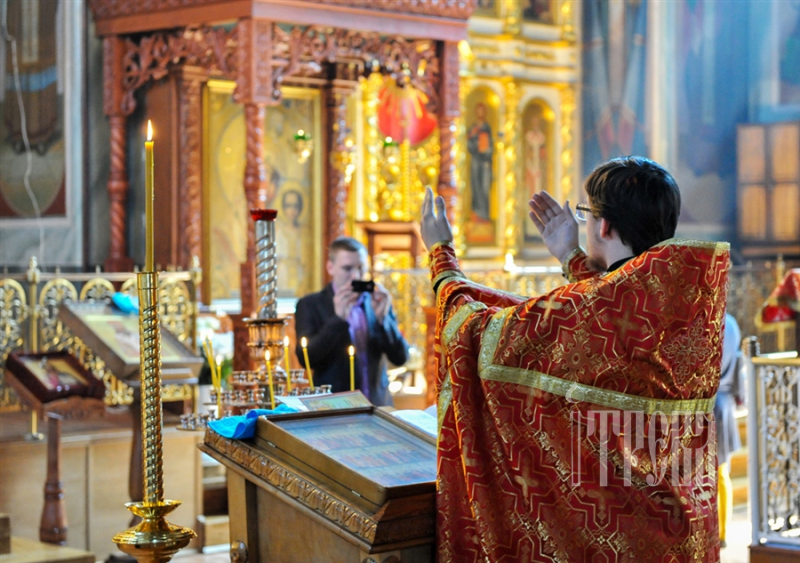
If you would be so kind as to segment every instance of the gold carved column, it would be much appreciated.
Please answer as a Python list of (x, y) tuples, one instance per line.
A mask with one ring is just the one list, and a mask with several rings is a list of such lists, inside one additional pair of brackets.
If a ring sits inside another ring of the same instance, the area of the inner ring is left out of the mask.
[(520, 208), (528, 208), (527, 202), (518, 201), (517, 176), (520, 172), (517, 152), (518, 142), (519, 114), (518, 110), (519, 98), (519, 88), (515, 80), (509, 79), (505, 84), (505, 104), (506, 112), (504, 126), (503, 147), (506, 165), (504, 183), (505, 194), (504, 195), (505, 229), (503, 238), (504, 242), (504, 254), (517, 255), (521, 239), (519, 228), (520, 222), (527, 217), (527, 213), (521, 214)]
[(442, 41), (439, 45), (439, 57), (441, 68), (439, 123), (440, 139), (440, 169), (437, 193), (444, 198), (450, 223), (455, 226), (456, 211), (458, 203), (458, 191), (456, 171), (456, 144), (457, 120), (460, 115), (460, 101), (459, 58), (458, 43), (454, 41)]
[(133, 260), (127, 255), (126, 240), (126, 206), (129, 183), (128, 183), (126, 159), (127, 143), (127, 118), (132, 108), (123, 108), (124, 97), (122, 80), (123, 60), (126, 49), (124, 40), (119, 36), (113, 35), (105, 37), (103, 41), (104, 77), (104, 113), (108, 116), (110, 124), (110, 149), (111, 163), (107, 187), (110, 203), (110, 244), (109, 253), (104, 265), (107, 271), (132, 271)]
[(578, 160), (577, 149), (574, 138), (574, 132), (576, 127), (575, 118), (577, 105), (575, 87), (567, 84), (561, 91), (561, 125), (560, 129), (562, 140), (561, 162), (562, 166), (561, 189), (562, 197), (574, 201), (580, 201), (580, 190), (576, 188), (577, 184), (575, 180), (577, 176), (576, 164)]

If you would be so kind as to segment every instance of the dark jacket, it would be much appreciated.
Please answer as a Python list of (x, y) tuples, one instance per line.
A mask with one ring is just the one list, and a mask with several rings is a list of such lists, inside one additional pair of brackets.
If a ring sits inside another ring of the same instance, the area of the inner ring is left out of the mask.
[[(333, 392), (349, 391), (350, 387), (350, 373), (348, 347), (352, 344), (349, 329), (349, 322), (336, 316), (333, 301), (334, 294), (332, 285), (328, 284), (323, 290), (304, 297), (298, 301), (295, 314), (296, 354), (301, 366), (305, 366), (300, 339), (305, 336), (308, 340), (307, 349), (315, 385), (331, 384)], [(378, 323), (371, 302), (371, 295), (367, 294), (364, 300), (364, 306), (368, 328), (368, 364), (369, 398), (375, 406), (392, 405), (392, 400), (388, 389), (387, 358), (393, 365), (401, 366), (408, 360), (408, 344), (399, 330), (393, 310), (388, 312), (382, 325)], [(356, 388), (360, 388), (360, 379), (355, 377)], [(359, 368), (356, 357), (356, 374)]]

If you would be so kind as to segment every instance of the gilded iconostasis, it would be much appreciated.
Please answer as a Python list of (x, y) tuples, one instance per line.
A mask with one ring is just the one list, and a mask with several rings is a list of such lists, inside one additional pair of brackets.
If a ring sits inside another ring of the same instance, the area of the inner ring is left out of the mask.
[(548, 255), (536, 230), (528, 218), (528, 201), (533, 193), (544, 189), (559, 201), (579, 199), (579, 126), (576, 109), (578, 86), (578, 49), (574, 3), (555, 0), (532, 0), (521, 2), (482, 0), (469, 24), (469, 39), (461, 44), (461, 85), (464, 156), (460, 169), (464, 193), (461, 221), (461, 246), (467, 259), (499, 261), (509, 253), (518, 261), (547, 259)]
[[(532, 2), (524, 4), (481, 2), (470, 24), (470, 39), (461, 43), (461, 117), (457, 124), (456, 172), (462, 187), (456, 225), (457, 241), (467, 259), (501, 261), (508, 252), (520, 259), (546, 257), (541, 239), (527, 218), (527, 201), (535, 191), (546, 190), (561, 200), (574, 197), (577, 183), (575, 92), (577, 77), (577, 54), (572, 13), (563, 2)], [(417, 219), (425, 186), (436, 189), (439, 164), (439, 134), (436, 116), (430, 113), (426, 94), (410, 85), (407, 75), (393, 78), (376, 73), (362, 79), (348, 98), (346, 146), (336, 162), (350, 182), (347, 231), (359, 236), (359, 221), (409, 221)], [(319, 89), (286, 87), (281, 104), (267, 108), (264, 124), (264, 154), (270, 197), (269, 206), (278, 209), (278, 292), (281, 297), (298, 297), (320, 287), (325, 257), (321, 254), (323, 137), (321, 130)], [(205, 243), (210, 270), (205, 280), (207, 296), (212, 300), (237, 298), (240, 285), (239, 263), (244, 262), (249, 218), (241, 182), (244, 167), (245, 133), (242, 107), (233, 101), (233, 83), (211, 81), (206, 88)], [(309, 145), (309, 156), (302, 158), (297, 145), (301, 136)], [(383, 264), (393, 267), (413, 266), (394, 256)]]

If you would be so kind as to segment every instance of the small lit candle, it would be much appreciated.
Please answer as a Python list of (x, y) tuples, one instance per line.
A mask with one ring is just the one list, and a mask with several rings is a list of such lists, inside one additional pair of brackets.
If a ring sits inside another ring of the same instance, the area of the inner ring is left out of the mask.
[(213, 346), (210, 339), (206, 338), (203, 343), (208, 361), (212, 379), (212, 385), (216, 391), (217, 401), (216, 399), (217, 411), (217, 417), (222, 419), (221, 398), (221, 369), (222, 357), (220, 356), (218, 362), (215, 358), (213, 352)]
[(153, 217), (154, 211), (154, 179), (153, 148), (154, 144), (152, 140), (153, 134), (152, 126), (150, 120), (148, 120), (147, 135), (147, 140), (145, 143), (145, 173), (146, 193), (145, 198), (146, 224), (145, 235), (146, 247), (145, 272), (154, 272), (154, 221)]
[(306, 337), (302, 337), (301, 341), (301, 345), (305, 361), (305, 365), (306, 375), (309, 382), (310, 389), (313, 391), (314, 389), (313, 378), (308, 357), (307, 348), (307, 341)]
[[(222, 406), (221, 399), (222, 395), (221, 384), (221, 368), (223, 360), (222, 355), (218, 355), (215, 360), (213, 368), (215, 375), (215, 383), (214, 385), (217, 391), (217, 406), (218, 418), (222, 417)], [(213, 348), (211, 348), (213, 355)], [(208, 344), (211, 347), (211, 343)]]
[(284, 345), (285, 368), (287, 381), (287, 392), (291, 392), (291, 376), (290, 369), (289, 346), (289, 337), (285, 336), (283, 341)]
[(268, 376), (268, 380), (270, 399), (271, 409), (273, 410), (275, 409), (274, 394), (273, 384), (273, 380), (270, 361), (270, 352), (268, 349), (265, 353), (265, 357), (266, 365)]
[(351, 344), (348, 349), (350, 364), (350, 375), (351, 391), (355, 391), (354, 382), (354, 348)]

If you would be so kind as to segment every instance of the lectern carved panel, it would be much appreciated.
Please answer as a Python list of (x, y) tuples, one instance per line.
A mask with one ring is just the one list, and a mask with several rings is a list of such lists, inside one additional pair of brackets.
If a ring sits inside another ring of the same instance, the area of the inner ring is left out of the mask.
[(245, 445), (225, 438), (207, 429), (204, 442), (225, 456), (245, 467), (255, 475), (299, 501), (311, 509), (322, 514), (331, 520), (370, 543), (376, 540), (377, 523), (366, 515), (354, 510), (348, 505), (324, 491), (311, 482)]

